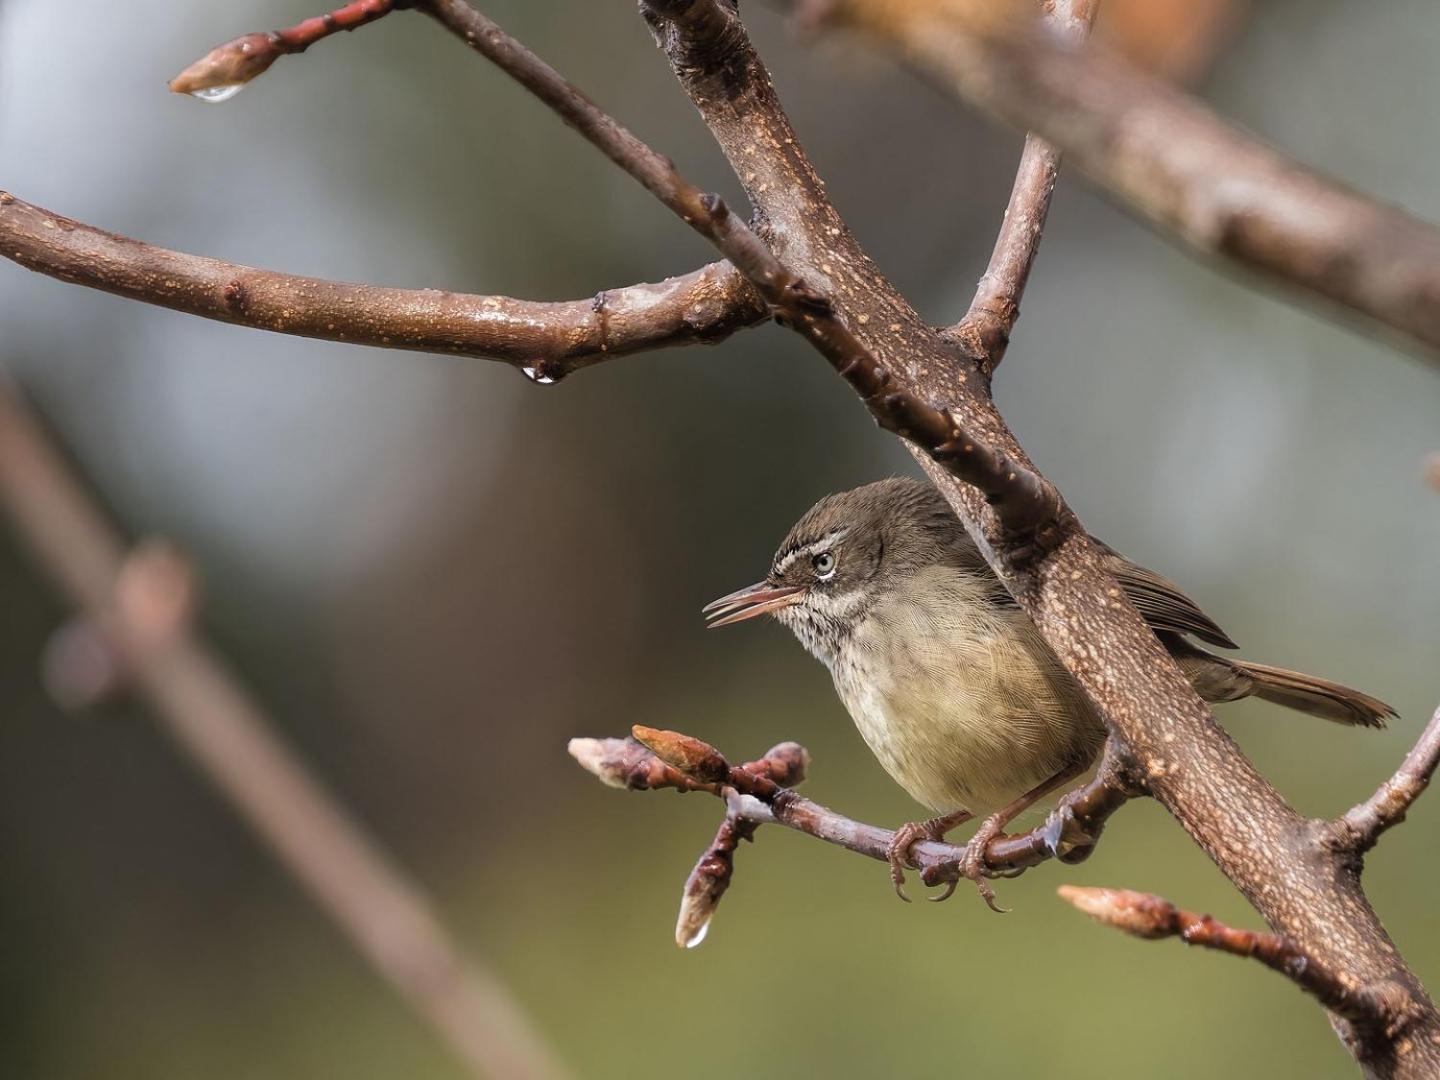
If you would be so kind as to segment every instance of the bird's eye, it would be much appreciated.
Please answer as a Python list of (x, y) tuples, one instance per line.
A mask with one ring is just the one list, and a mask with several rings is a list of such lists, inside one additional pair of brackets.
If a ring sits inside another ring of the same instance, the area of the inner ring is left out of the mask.
[(834, 575), (836, 563), (834, 555), (829, 552), (824, 552), (813, 556), (812, 564), (817, 575), (821, 580), (827, 580)]

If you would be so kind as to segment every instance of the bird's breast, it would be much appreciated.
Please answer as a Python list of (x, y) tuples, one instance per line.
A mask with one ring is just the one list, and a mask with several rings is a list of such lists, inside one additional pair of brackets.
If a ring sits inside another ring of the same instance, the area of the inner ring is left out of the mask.
[(937, 588), (911, 590), (909, 596), (877, 608), (859, 625), (831, 667), (837, 689), (860, 733), (888, 773), (916, 800), (940, 812), (965, 807), (978, 815), (996, 809), (1079, 759), (1090, 760), (1103, 742), (1103, 727), (1074, 683), (1022, 613), (958, 596), (942, 582)]

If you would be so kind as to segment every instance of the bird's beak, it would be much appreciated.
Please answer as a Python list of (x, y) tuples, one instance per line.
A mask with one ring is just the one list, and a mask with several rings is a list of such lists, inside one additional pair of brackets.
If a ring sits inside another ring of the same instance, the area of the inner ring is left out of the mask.
[(709, 619), (709, 628), (716, 628), (774, 612), (799, 602), (806, 591), (805, 586), (773, 586), (767, 582), (761, 582), (720, 598), (705, 606), (702, 611)]

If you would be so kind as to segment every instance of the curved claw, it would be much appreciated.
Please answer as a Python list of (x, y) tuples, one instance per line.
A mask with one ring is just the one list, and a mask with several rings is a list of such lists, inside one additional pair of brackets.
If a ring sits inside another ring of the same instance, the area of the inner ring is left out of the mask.
[(1011, 909), (1002, 907), (998, 904), (994, 890), (982, 876), (974, 879), (980, 895), (990, 910), (998, 914), (1004, 914), (1009, 913)]
[(945, 891), (939, 895), (933, 895), (926, 898), (931, 902), (942, 902), (949, 899), (953, 895), (957, 888), (958, 880), (945, 882)]

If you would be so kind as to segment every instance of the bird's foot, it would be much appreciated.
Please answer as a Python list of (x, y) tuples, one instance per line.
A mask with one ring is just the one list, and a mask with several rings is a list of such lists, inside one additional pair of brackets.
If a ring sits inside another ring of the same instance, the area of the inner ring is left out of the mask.
[[(996, 813), (987, 818), (967, 843), (965, 853), (957, 868), (959, 875), (975, 884), (980, 895), (990, 909), (997, 913), (1006, 913), (1010, 910), (998, 905), (995, 892), (988, 880), (988, 866), (986, 862), (985, 851), (990, 842), (1001, 835), (1008, 820), (1003, 813)], [(946, 900), (955, 890), (957, 882), (950, 882), (946, 894), (933, 899)]]
[[(972, 816), (969, 811), (960, 810), (951, 814), (922, 821), (907, 823), (896, 830), (886, 852), (890, 868), (891, 879), (898, 897), (908, 903), (910, 899), (904, 889), (906, 865), (910, 857), (910, 850), (914, 844), (923, 840), (942, 841), (949, 830), (969, 820)], [(935, 899), (946, 899), (954, 890), (954, 883), (949, 883), (946, 894)]]

